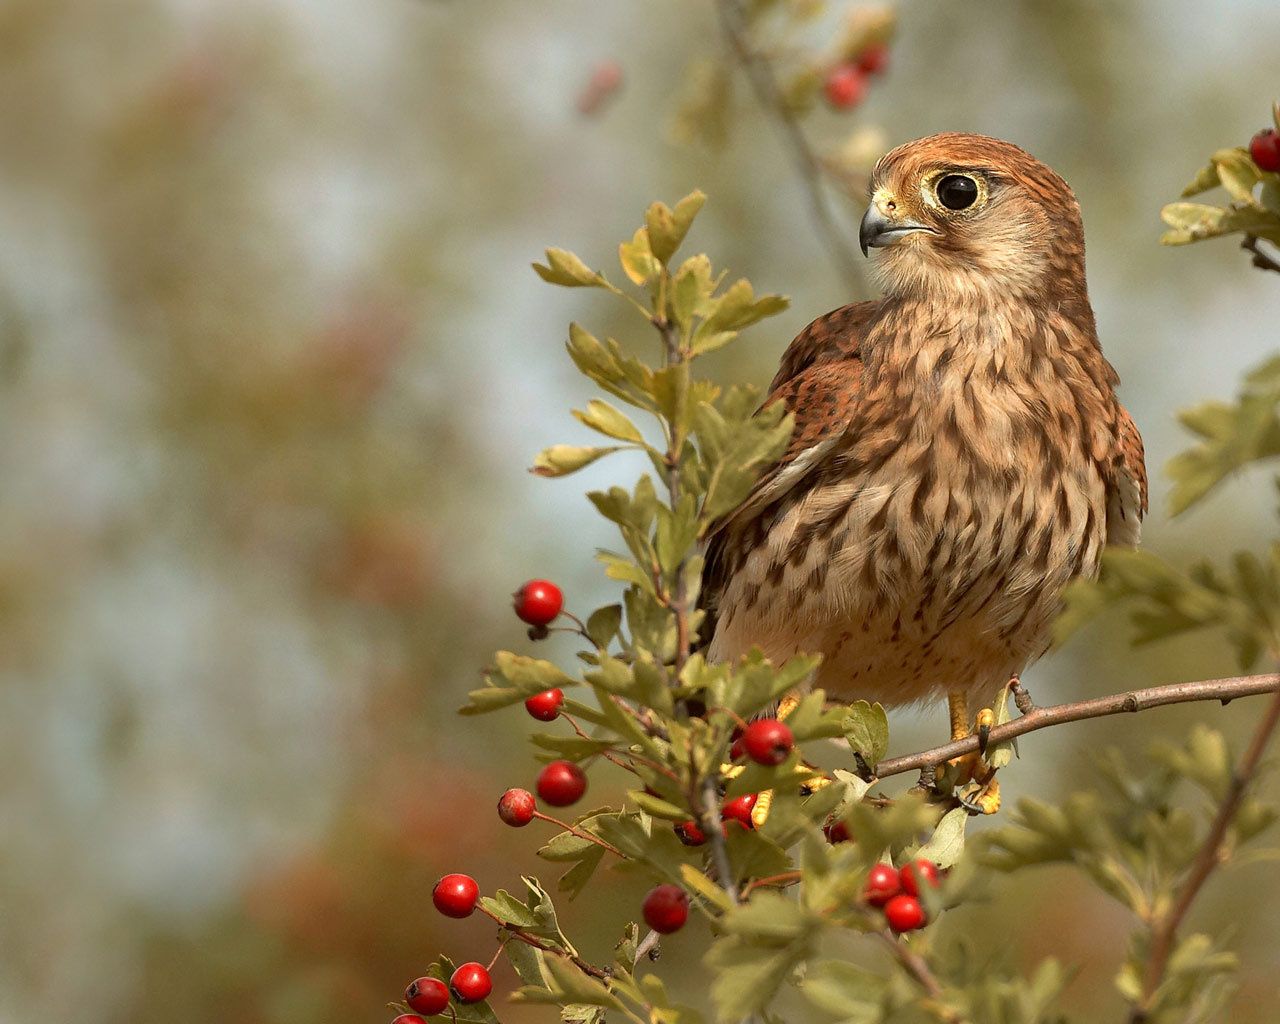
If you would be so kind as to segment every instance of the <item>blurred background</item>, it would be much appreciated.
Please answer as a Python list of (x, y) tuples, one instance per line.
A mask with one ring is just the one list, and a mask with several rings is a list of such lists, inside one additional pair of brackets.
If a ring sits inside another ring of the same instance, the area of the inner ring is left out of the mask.
[[(527, 266), (546, 245), (563, 245), (620, 279), (613, 256), (649, 203), (702, 187), (711, 197), (690, 244), (794, 305), (711, 365), (718, 377), (767, 383), (781, 348), (810, 318), (855, 298), (823, 246), (787, 152), (739, 78), (725, 109), (725, 141), (687, 140), (674, 122), (688, 78), (723, 50), (710, 4), (399, 0), (2, 0), (0, 13), (0, 693), (0, 1021), (287, 1023), (386, 1020), (385, 1005), (438, 954), (488, 960), (491, 929), (430, 912), (430, 885), (444, 870), (468, 870), (488, 892), (538, 868), (533, 835), (505, 830), (490, 809), (501, 790), (533, 778), (523, 713), (462, 720), (452, 715), (495, 647), (529, 648), (507, 597), (527, 577), (555, 577), (579, 611), (613, 598), (592, 553), (614, 539), (582, 496), (583, 487), (632, 478), (638, 465), (608, 461), (569, 481), (538, 481), (524, 470), (542, 445), (586, 439), (567, 411), (589, 394), (562, 351), (567, 321), (628, 333), (606, 296), (543, 286)], [(1085, 212), (1091, 289), (1107, 354), (1124, 378), (1123, 398), (1145, 433), (1154, 486), (1148, 545), (1176, 562), (1261, 545), (1273, 534), (1271, 493), (1261, 480), (1240, 481), (1181, 521), (1167, 520), (1160, 466), (1184, 443), (1173, 417), (1179, 406), (1233, 392), (1240, 374), (1277, 346), (1280, 288), (1227, 242), (1161, 249), (1157, 214), (1216, 148), (1246, 143), (1280, 91), (1280, 7), (1271, 0), (949, 4), (902, 2), (888, 70), (855, 112), (816, 111), (805, 126), (818, 145), (882, 148), (941, 129), (981, 130), (1017, 141), (1056, 167), (1075, 187)], [(1089, 1021), (1116, 1011), (1109, 984), (1129, 927), (1124, 914), (1065, 874), (1031, 872), (992, 904), (955, 915), (984, 945), (1026, 965), (1051, 952), (1081, 966), (1069, 1007)], [(1114, 743), (1138, 758), (1146, 741), (1207, 717), (1239, 740), (1256, 708), (1178, 708), (1037, 733), (1003, 778), (1006, 794), (1053, 798), (1090, 782), (1093, 752)], [(1040, 664), (1024, 681), (1041, 702), (1235, 671), (1212, 636), (1135, 653), (1104, 624)], [(1198, 911), (1208, 928), (1232, 923), (1248, 980), (1233, 1021), (1274, 1020), (1278, 892), (1262, 866), (1218, 878)], [(642, 883), (621, 878), (563, 912), (588, 949), (607, 950)], [(894, 750), (905, 753), (941, 737), (939, 713), (894, 715)], [(700, 938), (693, 929), (669, 942), (663, 970), (694, 1000), (701, 989), (688, 964)], [(583, 93), (602, 64), (622, 78), (589, 114)], [(836, 217), (851, 240), (861, 210), (835, 196)], [(504, 1021), (554, 1020), (545, 1008), (507, 1010)]]

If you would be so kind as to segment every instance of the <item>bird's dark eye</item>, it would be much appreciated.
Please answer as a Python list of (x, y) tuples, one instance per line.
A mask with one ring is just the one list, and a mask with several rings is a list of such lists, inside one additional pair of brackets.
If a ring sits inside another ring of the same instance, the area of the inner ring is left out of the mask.
[(978, 197), (978, 184), (973, 178), (959, 174), (950, 174), (940, 179), (935, 187), (938, 201), (946, 208), (957, 211), (970, 207)]

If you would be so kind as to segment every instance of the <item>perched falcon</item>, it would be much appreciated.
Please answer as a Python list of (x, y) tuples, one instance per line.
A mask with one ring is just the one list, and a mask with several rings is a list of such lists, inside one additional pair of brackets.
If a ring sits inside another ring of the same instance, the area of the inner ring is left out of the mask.
[(824, 656), (813, 683), (837, 699), (866, 699), (892, 706), (949, 697), (953, 735), (967, 734), (969, 706), (993, 700), (1001, 686), (1044, 652), (1063, 588), (1076, 577), (1096, 575), (1104, 544), (1136, 545), (1148, 497), (1140, 432), (1114, 395), (1119, 378), (1100, 350), (1086, 287), (1083, 232), (1078, 202), (1062, 177), (1015, 145), (975, 134), (945, 133), (908, 143), (883, 156), (873, 173), (859, 241), (878, 252), (873, 264), (885, 297), (840, 308), (810, 323), (785, 351), (767, 402), (784, 402), (797, 421), (789, 449), (741, 506), (718, 525), (708, 546), (705, 590), (712, 628), (708, 654), (713, 660), (733, 660), (758, 645), (775, 662), (802, 651)]

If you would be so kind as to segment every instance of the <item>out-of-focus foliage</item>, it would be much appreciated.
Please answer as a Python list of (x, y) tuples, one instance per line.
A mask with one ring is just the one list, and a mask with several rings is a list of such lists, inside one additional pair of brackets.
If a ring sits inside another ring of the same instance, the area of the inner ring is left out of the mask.
[[(1170, 203), (1163, 208), (1160, 215), (1171, 228), (1161, 239), (1166, 245), (1182, 245), (1230, 234), (1243, 234), (1248, 239), (1260, 238), (1280, 246), (1280, 173), (1261, 170), (1251, 158), (1247, 149), (1239, 147), (1217, 151), (1182, 193), (1184, 199), (1221, 187), (1228, 194), (1229, 203), (1223, 207), (1187, 202)], [(1272, 108), (1276, 130), (1280, 132), (1280, 102)]]
[[(499, 823), (460, 830), (457, 823), (533, 770), (515, 714), (439, 724), (477, 677), (514, 584), (555, 564), (580, 592), (591, 588), (580, 495), (515, 477), (520, 461), (558, 430), (555, 395), (584, 406), (553, 356), (564, 307), (543, 295), (521, 263), (552, 236), (595, 256), (650, 194), (706, 187), (716, 200), (698, 229), (724, 263), (797, 299), (769, 330), (707, 357), (716, 379), (767, 381), (779, 347), (810, 317), (849, 299), (815, 237), (786, 158), (738, 76), (725, 148), (668, 146), (661, 137), (686, 65), (722, 55), (711, 4), (483, 3), (312, 4), (301, 0), (11, 0), (0, 13), (0, 239), (0, 602), (0, 765), (8, 782), (0, 799), (0, 1018), (20, 1024), (51, 1020), (297, 1024), (323, 1019), (384, 1021), (386, 1001), (442, 947), (459, 960), (493, 947), (487, 923), (442, 921), (425, 909), (431, 881), (444, 870), (470, 869), (490, 892), (536, 867)], [(1244, 97), (1265, 89), (1279, 23), (1257, 0), (1216, 7), (993, 2), (979, 19), (964, 5), (899, 4), (891, 68), (852, 119), (813, 107), (802, 118), (819, 151), (863, 170), (887, 146), (933, 130), (968, 126), (1015, 139), (1066, 172), (1086, 209), (1094, 306), (1151, 451), (1171, 450), (1166, 408), (1216, 390), (1265, 342), (1243, 280), (1235, 287), (1207, 252), (1170, 259), (1146, 242), (1150, 182), (1176, 192), (1189, 138), (1206, 151), (1252, 127)], [(985, 914), (971, 955), (994, 979), (1031, 971), (1051, 933), (1066, 963), (1100, 958), (1117, 930), (1073, 877), (1025, 886), (1014, 876), (1017, 897), (959, 911)], [(1216, 667), (1222, 656), (1211, 641), (1120, 658), (1105, 637), (1042, 666), (1031, 685), (1097, 693), (1141, 668), (1154, 679)], [(1205, 914), (1239, 924), (1248, 984), (1231, 1019), (1269, 1021), (1272, 889), (1241, 871)], [(1078, 783), (1071, 765), (1101, 734), (1123, 741), (1127, 718), (1055, 734), (1052, 759), (1024, 741), (1018, 782), (1040, 794)], [(611, 956), (616, 906), (639, 903), (639, 879), (617, 874), (605, 900), (576, 899), (559, 912), (587, 956)], [(1155, 531), (1161, 550), (1231, 544), (1254, 529), (1248, 495), (1237, 487), (1208, 530)], [(672, 999), (706, 1005), (695, 926), (668, 941), (660, 969)], [(580, 118), (572, 100), (596, 55), (620, 64), (624, 83), (596, 119)], [(834, 52), (846, 3), (801, 26), (808, 56)], [(1113, 1005), (1087, 965), (1062, 998), (1086, 1015)], [(582, 289), (571, 315), (620, 337), (623, 317)], [(894, 715), (898, 747), (934, 736), (936, 722)], [(504, 1006), (503, 1020), (546, 1021), (551, 1010)], [(1234, 705), (1221, 719), (1240, 728), (1249, 709)], [(606, 490), (608, 461), (584, 470)], [(795, 1019), (820, 1019), (816, 1006), (797, 1004)], [(1178, 729), (1176, 711), (1149, 728)], [(1224, 135), (1224, 110), (1243, 118)]]

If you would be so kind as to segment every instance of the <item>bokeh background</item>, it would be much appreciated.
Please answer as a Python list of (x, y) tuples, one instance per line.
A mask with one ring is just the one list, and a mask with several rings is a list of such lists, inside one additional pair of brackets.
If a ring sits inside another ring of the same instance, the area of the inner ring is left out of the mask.
[[(561, 348), (568, 320), (628, 331), (605, 298), (543, 286), (527, 266), (546, 245), (563, 245), (605, 268), (650, 201), (702, 188), (712, 197), (691, 243), (794, 306), (713, 364), (719, 377), (764, 382), (795, 329), (852, 297), (817, 236), (787, 154), (739, 81), (723, 147), (677, 142), (670, 126), (688, 68), (720, 47), (710, 3), (492, 0), (3, 0), (0, 4), (0, 784), (0, 1022), (271, 1024), (373, 1020), (437, 952), (487, 961), (493, 936), (480, 922), (446, 923), (430, 911), (429, 886), (443, 870), (467, 869), (490, 891), (537, 867), (532, 834), (505, 831), (490, 809), (500, 790), (533, 777), (523, 714), (461, 720), (452, 714), (495, 646), (529, 647), (506, 596), (530, 575), (558, 578), (579, 610), (612, 599), (592, 552), (613, 539), (581, 493), (640, 467), (608, 462), (568, 481), (537, 481), (524, 470), (541, 445), (585, 439), (566, 411), (588, 395)], [(1242, 480), (1181, 521), (1169, 522), (1159, 468), (1180, 446), (1176, 409), (1233, 390), (1239, 376), (1280, 342), (1280, 288), (1225, 242), (1162, 250), (1157, 213), (1215, 148), (1246, 142), (1280, 90), (1280, 6), (1269, 0), (938, 3), (904, 0), (889, 73), (854, 114), (817, 113), (808, 128), (824, 147), (861, 130), (889, 145), (940, 129), (976, 129), (1019, 141), (1070, 179), (1085, 209), (1091, 289), (1107, 353), (1125, 379), (1123, 397), (1145, 433), (1155, 482), (1148, 545), (1175, 561), (1262, 545), (1272, 534), (1272, 494), (1263, 480)], [(1051, 951), (1082, 967), (1069, 1002), (1084, 1021), (1115, 1015), (1110, 982), (1129, 925), (1122, 913), (1063, 873), (1041, 871), (953, 920), (983, 948), (1026, 964)], [(1114, 624), (1102, 624), (1035, 668), (1025, 682), (1041, 701), (1234, 671), (1228, 652), (1210, 636), (1133, 653)], [(1185, 708), (1037, 733), (1005, 778), (1006, 794), (1055, 797), (1089, 782), (1092, 753), (1112, 743), (1139, 757), (1146, 741), (1207, 717), (1239, 738), (1256, 712), (1246, 701), (1227, 709)], [(1219, 878), (1198, 911), (1205, 927), (1231, 927), (1249, 978), (1232, 1020), (1275, 1020), (1278, 892), (1266, 867)], [(640, 883), (619, 878), (564, 912), (589, 949), (606, 950)], [(576, 104), (601, 61), (621, 67), (622, 88), (589, 117)], [(939, 736), (941, 715), (895, 714), (894, 749), (911, 750)], [(664, 970), (695, 1000), (694, 931), (669, 941)], [(544, 1009), (508, 1011), (511, 1022), (555, 1019)], [(859, 210), (835, 201), (851, 238)]]

